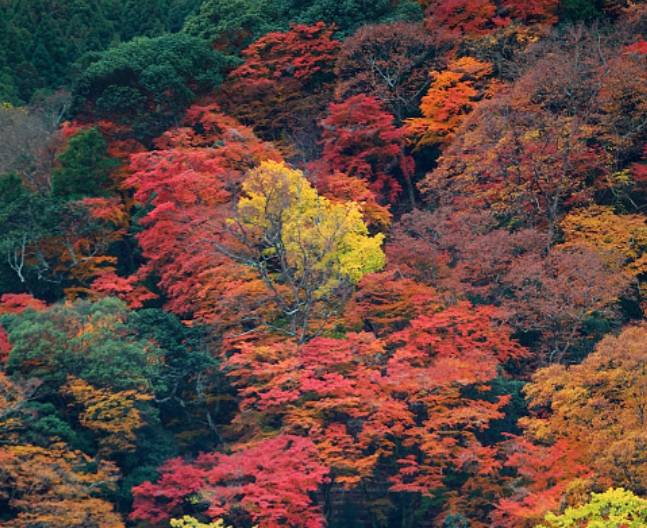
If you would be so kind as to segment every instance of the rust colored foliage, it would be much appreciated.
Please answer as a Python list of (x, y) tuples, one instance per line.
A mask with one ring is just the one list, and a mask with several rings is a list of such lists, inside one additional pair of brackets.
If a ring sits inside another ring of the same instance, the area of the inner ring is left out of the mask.
[(612, 265), (620, 263), (627, 273), (637, 276), (647, 272), (647, 221), (643, 215), (631, 214), (621, 215), (615, 214), (611, 207), (597, 206), (592, 206), (585, 209), (574, 211), (565, 217), (561, 224), (564, 238), (564, 242), (560, 247), (584, 246), (599, 253), (603, 257), (607, 257)]
[(98, 277), (92, 282), (91, 289), (91, 296), (94, 298), (102, 298), (108, 296), (116, 297), (122, 300), (132, 309), (138, 309), (143, 307), (147, 301), (156, 299), (158, 296), (143, 285), (139, 283), (139, 277), (135, 275), (124, 277), (117, 275), (114, 271), (101, 272)]
[(346, 202), (351, 201), (357, 203), (360, 207), (367, 224), (383, 231), (391, 225), (392, 216), (389, 207), (379, 203), (379, 195), (369, 187), (369, 183), (365, 180), (356, 178), (340, 172), (323, 172), (317, 172), (313, 175), (314, 183), (319, 193), (334, 202)]
[(312, 134), (318, 117), (323, 111), (332, 94), (333, 68), (341, 44), (332, 38), (334, 28), (319, 22), (313, 25), (293, 25), (289, 31), (268, 33), (246, 48), (242, 53), (245, 62), (231, 73), (228, 81), (220, 91), (219, 100), (227, 111), (253, 127), (262, 137), (290, 143), (307, 140), (305, 136)]
[(425, 285), (403, 277), (393, 272), (370, 274), (363, 278), (347, 306), (343, 322), (352, 328), (365, 329), (374, 333), (379, 336), (383, 336), (395, 330), (400, 330), (413, 319), (420, 315), (432, 313), (440, 308), (439, 297), (435, 290)]
[(335, 172), (339, 171), (353, 177), (366, 180), (373, 191), (378, 194), (382, 203), (393, 203), (401, 193), (403, 184), (410, 188), (414, 167), (413, 159), (405, 152), (405, 130), (395, 126), (393, 116), (384, 110), (380, 102), (374, 97), (363, 95), (355, 95), (343, 102), (330, 104), (328, 116), (321, 122), (323, 150), (322, 160), (314, 164), (315, 170)]
[(539, 412), (521, 420), (529, 437), (539, 442), (551, 442), (563, 439), (577, 447), (579, 459), (593, 471), (595, 480), (603, 486), (625, 486), (643, 495), (647, 490), (647, 464), (642, 456), (646, 439), (644, 408), (647, 403), (647, 338), (647, 328), (643, 324), (624, 328), (618, 336), (612, 335), (605, 337), (581, 364), (568, 367), (555, 365), (537, 372), (525, 390), (530, 405)]
[[(610, 103), (608, 114), (599, 100), (614, 83), (615, 75), (607, 75), (611, 63), (606, 65), (595, 50), (596, 37), (592, 31), (572, 30), (566, 34), (564, 41), (555, 41), (545, 44), (544, 52), (509, 89), (500, 92), (491, 100), (482, 102), (459, 129), (457, 140), (444, 151), (437, 168), (422, 180), (420, 188), (430, 201), (480, 209), (487, 207), (509, 224), (546, 228), (553, 242), (559, 220), (573, 206), (589, 204), (595, 194), (613, 186), (612, 171), (624, 168), (621, 155), (619, 167), (612, 155), (614, 148), (609, 148), (606, 137), (619, 145), (625, 140), (617, 137), (619, 132), (629, 141), (633, 125), (618, 113), (613, 118)], [(604, 50), (610, 56), (615, 56), (619, 51), (605, 41)], [(619, 119), (627, 125), (626, 132), (618, 125), (610, 124)]]
[[(516, 330), (535, 333), (533, 348), (538, 354), (536, 358), (539, 362), (561, 360), (578, 351), (585, 337), (583, 332), (592, 314), (613, 322), (620, 321), (618, 299), (628, 295), (633, 281), (631, 264), (623, 271), (624, 257), (614, 250), (618, 246), (634, 255), (641, 223), (635, 220), (629, 225), (635, 233), (630, 242), (617, 236), (614, 244), (595, 242), (597, 236), (608, 238), (608, 230), (598, 235), (593, 231), (589, 242), (580, 237), (567, 244), (550, 248), (549, 236), (541, 230), (528, 228), (511, 231), (497, 227), (496, 218), (486, 212), (441, 208), (433, 213), (419, 211), (403, 216), (395, 226), (386, 249), (390, 269), (397, 270), (405, 276), (435, 288), (443, 301), (466, 298), (501, 306), (507, 320)], [(594, 222), (593, 229), (603, 229), (597, 226)]]
[(90, 457), (55, 445), (48, 449), (30, 445), (17, 445), (0, 447), (0, 499), (8, 501), (9, 506), (16, 512), (8, 525), (17, 528), (28, 528), (39, 525), (55, 528), (85, 528), (89, 526), (100, 528), (123, 528), (125, 525), (111, 503), (101, 497), (101, 488), (114, 488), (118, 475), (115, 466), (105, 461), (91, 469), (94, 462)]
[(99, 442), (100, 447), (99, 454), (108, 457), (116, 453), (122, 453), (134, 450), (137, 437), (137, 431), (146, 424), (140, 408), (142, 402), (147, 402), (154, 399), (148, 394), (133, 390), (115, 392), (105, 389), (99, 389), (80, 379), (70, 376), (62, 390), (63, 394), (71, 397), (75, 404), (80, 407), (79, 421), (82, 426), (100, 435)]
[(528, 23), (554, 24), (557, 20), (556, 13), (559, 4), (558, 0), (531, 0), (526, 2), (518, 0), (423, 0), (423, 4), (425, 8), (425, 24), (430, 31), (437, 33), (439, 38), (446, 41), (463, 38), (477, 37), (492, 32), (498, 28), (508, 26), (513, 19)]
[(217, 453), (200, 454), (194, 462), (187, 462), (181, 459), (172, 459), (160, 468), (160, 476), (156, 483), (146, 482), (132, 489), (135, 500), (131, 519), (160, 523), (183, 513), (183, 506), (188, 504), (188, 500), (204, 501), (209, 505), (206, 514), (210, 519), (242, 514), (260, 528), (289, 527), (300, 528), (322, 528), (325, 524), (321, 511), (313, 502), (310, 496), (326, 478), (327, 470), (318, 461), (317, 453), (310, 441), (305, 438), (289, 435), (280, 435), (239, 449), (229, 455)]
[(581, 338), (586, 323), (593, 314), (611, 321), (619, 321), (618, 302), (631, 283), (631, 277), (622, 272), (618, 260), (602, 259), (598, 253), (582, 247), (573, 247), (566, 249), (553, 249), (543, 260), (539, 254), (530, 254), (515, 261), (506, 280), (513, 293), (512, 298), (503, 304), (511, 311), (511, 319), (515, 327), (539, 332), (544, 361), (563, 361)]
[(345, 39), (335, 67), (337, 81), (335, 92), (336, 97), (341, 100), (360, 94), (369, 95), (378, 99), (400, 121), (415, 111), (419, 100), (428, 84), (427, 71), (440, 61), (434, 39), (421, 24), (398, 22), (397, 23), (361, 27), (351, 38)]
[(252, 84), (276, 83), (287, 77), (292, 78), (305, 82), (314, 82), (317, 75), (325, 75), (336, 55), (338, 50), (338, 43), (332, 39), (334, 27), (328, 27), (321, 21), (311, 26), (301, 25), (294, 25), (288, 33), (276, 32), (268, 33), (244, 50), (242, 54), (245, 59), (245, 63), (232, 72), (232, 77), (243, 79)]
[(500, 120), (493, 123), (496, 131), (483, 127), (463, 136), (459, 144), (448, 149), (438, 168), (421, 182), (420, 187), (430, 200), (438, 200), (442, 203), (453, 203), (476, 208), (488, 206), (500, 215), (527, 226), (546, 228), (553, 237), (559, 219), (570, 206), (587, 203), (596, 184), (601, 185), (607, 172), (606, 158), (603, 151), (588, 144), (591, 129), (570, 119), (552, 119), (544, 114), (527, 111), (510, 116), (507, 103), (500, 106), (483, 105), (481, 115), (486, 120)]
[(647, 42), (641, 40), (614, 53), (606, 68), (603, 84), (594, 104), (600, 119), (603, 130), (602, 139), (609, 144), (609, 149), (616, 159), (616, 165), (623, 168), (629, 160), (638, 158), (647, 141), (647, 134), (641, 118), (647, 111)]
[(570, 493), (572, 501), (577, 501), (579, 492), (578, 488), (585, 487), (590, 472), (585, 464), (580, 461), (578, 448), (565, 440), (559, 440), (548, 446), (534, 443), (522, 437), (514, 437), (503, 444), (501, 448), (506, 459), (505, 466), (516, 470), (516, 476), (506, 483), (507, 492), (506, 497), (501, 499), (492, 513), (493, 526), (497, 528), (534, 528), (549, 510), (558, 510)]
[(39, 311), (46, 309), (46, 304), (38, 299), (34, 298), (31, 294), (15, 294), (7, 293), (0, 296), (0, 314), (6, 313), (17, 314), (29, 309)]

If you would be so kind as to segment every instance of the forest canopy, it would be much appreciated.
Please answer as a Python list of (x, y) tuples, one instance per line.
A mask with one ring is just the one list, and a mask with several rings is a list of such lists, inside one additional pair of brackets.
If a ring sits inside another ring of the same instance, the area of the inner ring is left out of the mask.
[(0, 0), (0, 526), (25, 528), (636, 528), (647, 525), (647, 3), (637, 0)]

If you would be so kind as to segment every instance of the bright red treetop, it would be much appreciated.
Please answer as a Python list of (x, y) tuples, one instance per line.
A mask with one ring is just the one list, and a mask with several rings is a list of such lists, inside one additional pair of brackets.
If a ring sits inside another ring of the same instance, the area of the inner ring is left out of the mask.
[(7, 293), (0, 296), (0, 314), (7, 313), (20, 313), (28, 309), (38, 311), (46, 309), (46, 304), (42, 301), (34, 297), (30, 294), (19, 294)]
[(230, 455), (216, 453), (202, 454), (192, 464), (179, 458), (168, 461), (160, 470), (160, 476), (156, 483), (146, 482), (133, 488), (134, 504), (131, 519), (160, 523), (175, 515), (181, 515), (183, 506), (190, 500), (203, 500), (209, 503), (207, 515), (214, 519), (233, 512), (243, 511), (251, 521), (261, 528), (287, 527), (294, 528), (323, 528), (325, 524), (321, 511), (313, 504), (310, 494), (315, 492), (326, 477), (327, 471), (317, 460), (317, 454), (311, 442), (306, 438), (287, 435), (281, 435), (239, 450)]
[(557, 21), (556, 13), (559, 4), (558, 0), (427, 0), (422, 3), (426, 5), (426, 16), (425, 23), (428, 28), (444, 39), (451, 40), (460, 37), (477, 37), (492, 32), (498, 28), (508, 26), (513, 19), (522, 21), (526, 23), (539, 23), (552, 24)]

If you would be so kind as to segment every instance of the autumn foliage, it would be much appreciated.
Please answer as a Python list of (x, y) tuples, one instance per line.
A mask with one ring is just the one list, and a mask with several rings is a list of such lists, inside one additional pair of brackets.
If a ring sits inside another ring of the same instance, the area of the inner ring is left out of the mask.
[(393, 124), (394, 117), (384, 110), (378, 100), (370, 96), (355, 95), (341, 103), (330, 104), (328, 116), (321, 122), (323, 150), (321, 162), (323, 171), (337, 170), (352, 177), (366, 180), (371, 188), (379, 197), (382, 203), (393, 203), (406, 185), (411, 190), (413, 170), (413, 160), (405, 151), (404, 131)]
[[(46, 0), (0, 0), (0, 126), (7, 140), (0, 146), (0, 525), (14, 528), (624, 528), (644, 526), (647, 491), (647, 222), (647, 3), (616, 0), (155, 0), (125, 2), (77, 0), (61, 10)], [(73, 68), (62, 56), (69, 45), (75, 48)], [(106, 24), (89, 29), (90, 11)], [(75, 14), (60, 27), (60, 12)]]

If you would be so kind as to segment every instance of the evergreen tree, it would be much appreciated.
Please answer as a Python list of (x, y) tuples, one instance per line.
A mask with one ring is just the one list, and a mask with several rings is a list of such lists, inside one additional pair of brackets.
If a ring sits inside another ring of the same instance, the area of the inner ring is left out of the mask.
[(96, 128), (81, 132), (70, 139), (67, 149), (57, 157), (61, 166), (55, 170), (52, 176), (52, 189), (54, 195), (65, 200), (76, 199), (91, 196), (97, 196), (103, 194), (108, 183), (111, 170), (116, 166), (117, 162), (107, 154), (107, 145), (102, 135)]

